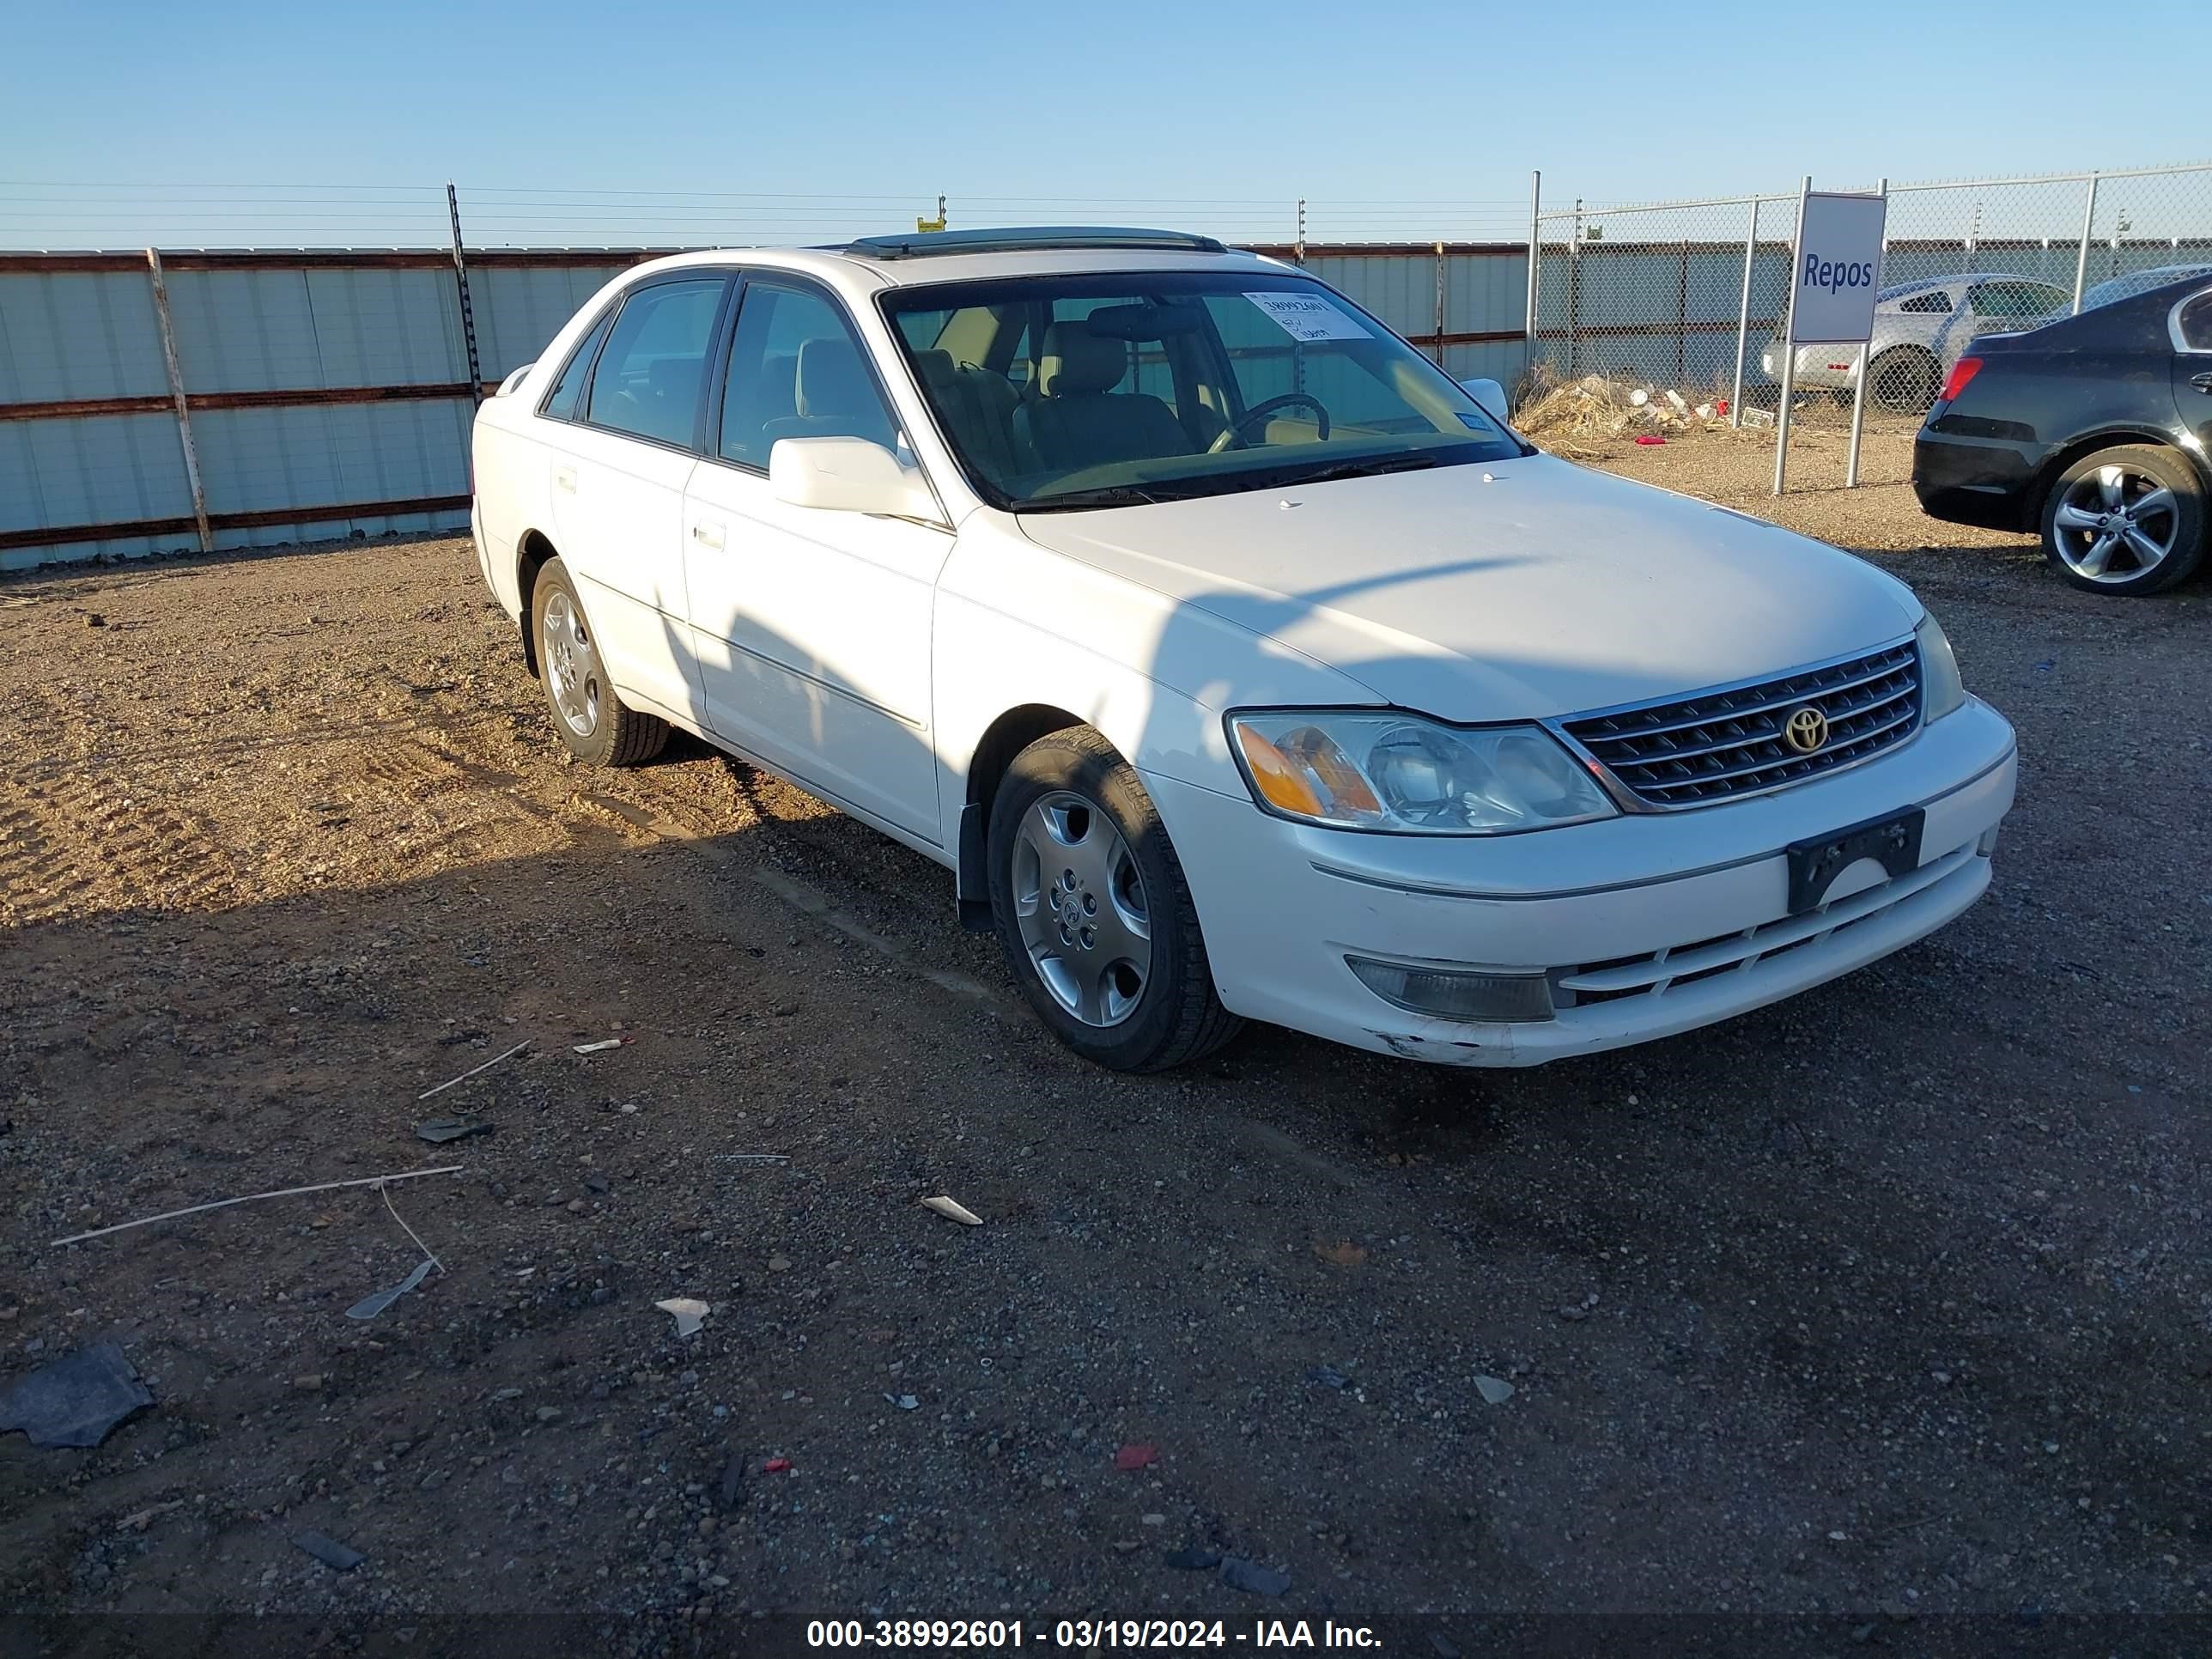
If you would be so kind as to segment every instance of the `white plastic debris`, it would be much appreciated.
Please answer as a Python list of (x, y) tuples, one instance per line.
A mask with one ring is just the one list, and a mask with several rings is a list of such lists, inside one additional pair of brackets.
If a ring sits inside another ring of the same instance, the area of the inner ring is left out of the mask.
[(702, 1330), (703, 1319), (711, 1310), (711, 1305), (696, 1298), (677, 1297), (658, 1301), (654, 1304), (656, 1309), (671, 1314), (677, 1322), (677, 1334), (679, 1338), (688, 1338)]
[(1650, 394), (1648, 390), (1639, 387), (1631, 391), (1628, 395), (1628, 399), (1632, 407), (1642, 408), (1650, 402)]
[(956, 1200), (948, 1196), (939, 1195), (924, 1198), (921, 1201), (927, 1207), (945, 1217), (967, 1225), (976, 1226), (982, 1224), (981, 1218), (968, 1210)]
[(1677, 413), (1686, 413), (1689, 407), (1686, 401), (1679, 392), (1668, 388), (1663, 394), (1668, 403)]
[(1696, 406), (1694, 412), (1700, 420), (1711, 420), (1716, 417), (1716, 408), (1711, 403), (1702, 403)]
[(1486, 1376), (1478, 1376), (1474, 1378), (1474, 1386), (1484, 1401), (1492, 1406), (1503, 1404), (1512, 1397), (1516, 1391), (1512, 1384), (1501, 1379)]
[(605, 1051), (625, 1046), (634, 1040), (630, 1036), (625, 1036), (587, 1043), (573, 1045), (573, 1052), (581, 1056)]

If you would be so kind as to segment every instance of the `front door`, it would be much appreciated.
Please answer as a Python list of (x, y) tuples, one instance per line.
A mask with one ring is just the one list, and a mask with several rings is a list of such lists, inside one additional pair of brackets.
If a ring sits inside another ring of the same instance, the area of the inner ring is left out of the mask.
[(788, 437), (857, 436), (899, 450), (904, 443), (864, 348), (836, 299), (803, 279), (754, 275), (744, 280), (715, 428), (715, 448), (693, 474), (684, 501), (683, 548), (693, 643), (712, 731), (836, 800), (933, 844), (941, 842), (931, 703), (931, 624), (936, 580), (952, 544), (950, 529), (902, 520), (791, 506), (775, 499), (766, 473), (774, 444)]
[(728, 276), (718, 274), (648, 283), (626, 297), (597, 359), (575, 418), (560, 430), (550, 459), (556, 545), (574, 578), (603, 661), (625, 702), (696, 726), (702, 723), (703, 696), (690, 648), (683, 558), (684, 492), (695, 466), (706, 366)]

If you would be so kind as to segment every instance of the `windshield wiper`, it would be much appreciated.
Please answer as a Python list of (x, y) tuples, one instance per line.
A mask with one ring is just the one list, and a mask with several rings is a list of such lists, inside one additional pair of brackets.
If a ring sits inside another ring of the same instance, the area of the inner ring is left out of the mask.
[(1401, 455), (1346, 460), (1316, 467), (1288, 470), (1279, 481), (1282, 487), (1433, 468), (1439, 463), (1434, 454), (1408, 453)]
[(1184, 494), (1157, 487), (1115, 485), (1067, 492), (1018, 501), (1012, 509), (1017, 513), (1088, 507), (1160, 503), (1188, 498)]

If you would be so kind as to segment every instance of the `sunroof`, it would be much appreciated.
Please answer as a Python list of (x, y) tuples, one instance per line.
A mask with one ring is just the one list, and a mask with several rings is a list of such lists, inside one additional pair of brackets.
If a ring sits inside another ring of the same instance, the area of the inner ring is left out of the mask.
[(1226, 252), (1224, 244), (1212, 238), (1189, 233), (1125, 228), (1060, 227), (930, 232), (858, 239), (845, 246), (845, 252), (882, 260), (990, 252), (1093, 249), (1125, 249), (1212, 253)]

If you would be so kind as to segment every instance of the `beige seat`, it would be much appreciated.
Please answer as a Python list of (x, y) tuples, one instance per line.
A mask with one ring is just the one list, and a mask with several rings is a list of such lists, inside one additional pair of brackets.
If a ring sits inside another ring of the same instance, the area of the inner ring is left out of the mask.
[(766, 422), (763, 434), (770, 445), (785, 437), (842, 436), (863, 438), (887, 447), (895, 447), (897, 435), (875, 384), (854, 343), (840, 336), (803, 341), (797, 355), (793, 388), (793, 416)]
[(1060, 322), (1048, 326), (1036, 370), (1036, 396), (1019, 405), (1013, 420), (1016, 445), (1033, 453), (1039, 465), (1056, 471), (1068, 471), (1195, 452), (1195, 445), (1167, 404), (1148, 394), (1113, 392), (1127, 369), (1127, 346), (1121, 340), (1093, 334), (1079, 322)]
[(1020, 396), (1010, 381), (987, 369), (957, 363), (951, 351), (925, 349), (914, 353), (914, 358), (957, 444), (994, 479), (1003, 482), (1028, 469), (1018, 460), (1013, 441), (1013, 422)]

